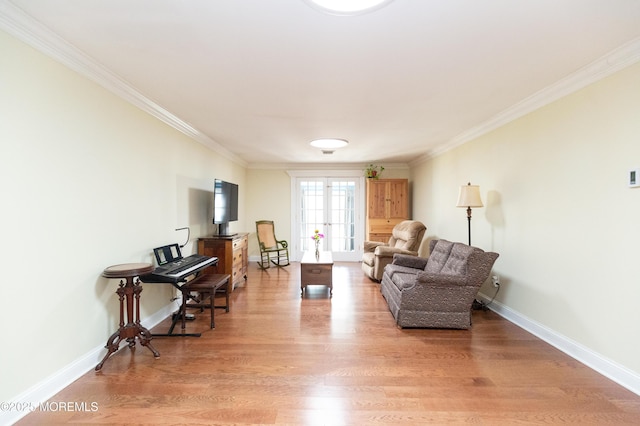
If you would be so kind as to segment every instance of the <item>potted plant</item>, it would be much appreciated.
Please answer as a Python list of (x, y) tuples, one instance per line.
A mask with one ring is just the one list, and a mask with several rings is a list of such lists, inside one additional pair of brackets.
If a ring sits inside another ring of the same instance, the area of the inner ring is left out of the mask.
[(366, 177), (369, 178), (374, 179), (378, 179), (385, 167), (371, 164), (366, 167), (365, 172)]

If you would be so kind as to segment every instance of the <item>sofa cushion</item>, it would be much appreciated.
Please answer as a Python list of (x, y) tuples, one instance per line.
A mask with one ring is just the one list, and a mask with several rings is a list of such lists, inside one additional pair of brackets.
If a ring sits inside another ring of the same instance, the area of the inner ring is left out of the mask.
[(388, 275), (392, 280), (396, 273), (405, 273), (415, 275), (422, 270), (421, 269), (417, 269), (407, 266), (400, 265), (394, 264), (389, 264), (385, 266), (384, 273)]
[(416, 274), (410, 273), (396, 272), (393, 276), (392, 282), (401, 292), (405, 288), (413, 287), (416, 282)]
[(440, 239), (436, 243), (432, 249), (426, 266), (424, 271), (432, 273), (440, 273), (448, 259), (454, 243), (446, 240)]
[(466, 275), (467, 273), (468, 258), (476, 249), (473, 247), (459, 243), (454, 243), (448, 258), (440, 273), (446, 275)]

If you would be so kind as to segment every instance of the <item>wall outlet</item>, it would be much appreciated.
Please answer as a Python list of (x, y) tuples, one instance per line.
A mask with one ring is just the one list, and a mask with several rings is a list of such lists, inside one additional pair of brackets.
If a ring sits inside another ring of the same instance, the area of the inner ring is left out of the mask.
[(636, 187), (640, 187), (640, 168), (635, 168), (637, 169), (633, 169), (629, 170), (628, 177), (628, 186), (632, 188)]
[(500, 280), (498, 275), (493, 275), (492, 278), (492, 282), (494, 287), (499, 287), (500, 285)]

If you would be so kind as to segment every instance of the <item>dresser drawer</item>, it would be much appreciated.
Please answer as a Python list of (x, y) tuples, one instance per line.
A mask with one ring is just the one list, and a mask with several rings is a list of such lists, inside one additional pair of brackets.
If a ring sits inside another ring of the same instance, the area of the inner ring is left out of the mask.
[(244, 259), (243, 258), (243, 251), (241, 250), (237, 250), (233, 252), (233, 259), (232, 263), (234, 267), (237, 265), (242, 264)]
[(233, 240), (232, 244), (232, 248), (234, 251), (240, 249), (241, 249), (246, 245), (247, 239), (246, 237), (241, 237), (243, 238), (238, 238)]

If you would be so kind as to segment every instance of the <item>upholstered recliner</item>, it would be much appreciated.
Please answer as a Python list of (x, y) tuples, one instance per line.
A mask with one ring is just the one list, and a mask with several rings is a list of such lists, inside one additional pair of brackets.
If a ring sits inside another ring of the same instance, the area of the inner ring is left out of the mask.
[(407, 220), (399, 223), (392, 229), (392, 235), (387, 243), (368, 241), (364, 241), (364, 251), (362, 259), (362, 268), (365, 274), (370, 278), (376, 281), (381, 281), (385, 266), (393, 261), (393, 255), (399, 253), (417, 256), (426, 228), (424, 224), (418, 221)]
[(430, 257), (426, 258), (396, 254), (392, 263), (385, 268), (381, 285), (381, 291), (398, 326), (403, 327), (468, 329), (471, 325), (471, 315), (472, 305), (480, 287), (489, 276), (493, 265), (499, 255), (460, 243), (454, 243), (444, 240), (432, 240), (430, 244)]

